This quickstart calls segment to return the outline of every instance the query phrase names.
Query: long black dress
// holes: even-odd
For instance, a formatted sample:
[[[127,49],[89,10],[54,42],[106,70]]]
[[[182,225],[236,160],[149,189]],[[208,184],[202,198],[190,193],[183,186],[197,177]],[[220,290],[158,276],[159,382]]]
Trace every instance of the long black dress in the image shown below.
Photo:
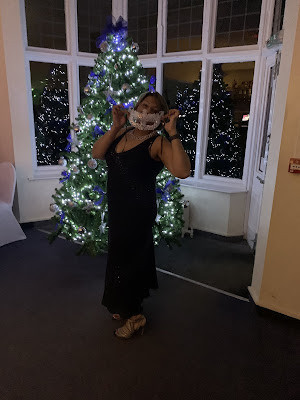
[[[105,280],[105,286],[102,303],[112,313],[117,313],[125,318],[142,313],[142,300],[149,296],[149,289],[158,289],[155,261],[152,228],[157,214],[156,195],[156,177],[163,167],[163,163],[152,159],[149,152],[149,148],[157,137],[157,134],[147,139],[128,151],[117,153],[115,149],[117,145],[126,133],[126,131],[112,143],[106,154],[106,159],[108,167],[107,195],[108,201],[108,221],[109,225],[108,244],[108,256]]]

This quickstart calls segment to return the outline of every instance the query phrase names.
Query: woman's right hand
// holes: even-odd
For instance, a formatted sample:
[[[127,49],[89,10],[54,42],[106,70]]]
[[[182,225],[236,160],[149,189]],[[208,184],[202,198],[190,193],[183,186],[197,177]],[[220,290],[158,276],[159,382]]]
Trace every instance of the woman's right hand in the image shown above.
[[[113,125],[117,128],[121,129],[125,124],[126,123],[127,113],[123,106],[121,105],[114,105],[112,111],[113,121]]]

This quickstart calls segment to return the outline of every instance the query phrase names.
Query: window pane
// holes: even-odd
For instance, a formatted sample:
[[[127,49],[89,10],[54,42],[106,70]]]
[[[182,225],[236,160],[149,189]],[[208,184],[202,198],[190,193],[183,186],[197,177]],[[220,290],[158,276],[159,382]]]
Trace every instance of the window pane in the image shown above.
[[[67,138],[69,131],[70,120],[69,115],[68,86],[67,73],[67,66],[65,65],[36,62],[31,61],[30,63],[34,118],[37,159],[38,166],[45,165],[57,165],[60,152],[64,150],[68,143]]]
[[[272,34],[274,34],[278,32],[282,29],[283,25],[283,21],[285,8],[285,0],[275,0],[274,8],[273,25],[272,30]]]
[[[78,29],[78,47],[80,52],[99,53],[99,50],[96,46],[96,40],[101,34],[107,24],[107,17],[112,15],[112,1],[110,0],[103,1],[95,0],[77,0],[77,7]]]
[[[28,45],[30,46],[64,50],[66,50],[66,36],[65,23],[64,0],[25,0],[25,9],[27,29]]]
[[[89,97],[84,93],[84,89],[87,84],[89,80],[88,75],[89,77],[90,72],[93,71],[93,67],[85,66],[79,66],[79,75],[80,93],[80,103],[82,103],[82,100],[87,97]]]
[[[261,0],[219,0],[218,2],[215,47],[217,48],[224,47],[239,46],[257,44],[261,7]]]
[[[157,51],[157,15],[158,11],[157,0],[128,0],[128,36],[132,38],[134,42],[137,42],[139,46],[139,54],[155,54]]]
[[[203,14],[203,10],[204,0],[169,0],[168,3],[167,37],[167,52],[173,52],[193,50],[201,49]]]
[[[213,75],[211,105],[210,110],[210,121],[205,173],[211,175],[229,177],[242,179],[250,108],[254,70],[254,62],[239,63],[215,64],[213,68]]]
[[[191,176],[194,176],[196,147],[198,126],[199,104],[200,94],[201,76],[202,62],[182,62],[180,63],[176,63],[164,64],[163,94],[170,108],[176,108],[180,110],[180,116],[177,123],[177,129],[181,136],[182,143],[191,161]]]
[[[145,67],[144,72],[149,82],[149,90],[151,91],[153,88],[155,91],[156,87],[156,68],[146,68]]]

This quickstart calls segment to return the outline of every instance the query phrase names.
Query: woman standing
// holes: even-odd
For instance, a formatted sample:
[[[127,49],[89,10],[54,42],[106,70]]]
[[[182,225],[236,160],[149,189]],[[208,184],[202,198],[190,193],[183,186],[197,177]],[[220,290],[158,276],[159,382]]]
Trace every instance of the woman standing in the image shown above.
[[[120,105],[112,107],[113,124],[110,130],[95,143],[92,152],[93,157],[107,161],[108,169],[107,189],[109,234],[108,239],[108,256],[105,283],[105,287],[102,303],[113,315],[113,319],[125,319],[125,324],[114,332],[118,338],[128,338],[141,329],[142,333],[147,320],[142,313],[142,300],[149,296],[149,290],[158,288],[155,263],[152,229],[157,214],[156,197],[156,177],[164,166],[176,177],[183,179],[190,175],[190,162],[176,131],[176,121],[179,114],[178,110],[169,110],[164,98],[158,93],[146,92],[139,99],[134,109],[128,114]],[[156,129],[163,126],[170,136],[169,140],[157,134]],[[124,128],[127,117],[132,126]]]

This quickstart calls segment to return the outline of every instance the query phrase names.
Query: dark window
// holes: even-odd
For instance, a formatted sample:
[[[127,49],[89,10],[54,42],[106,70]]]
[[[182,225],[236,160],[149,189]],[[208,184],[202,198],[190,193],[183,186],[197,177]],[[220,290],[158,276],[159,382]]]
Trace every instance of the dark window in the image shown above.
[[[254,62],[246,62],[244,63],[237,63],[215,64],[213,67],[213,74],[209,129],[207,153],[206,158],[206,174],[211,175],[242,179],[248,127],[252,89],[254,70]]]
[[[139,54],[155,54],[157,51],[157,0],[128,0],[128,36],[132,38],[133,42],[137,42],[139,46]]]
[[[77,0],[77,7],[78,29],[78,47],[80,52],[99,53],[99,50],[96,46],[96,40],[101,34],[107,24],[107,18],[112,16],[112,1],[110,0],[103,1],[95,0]]]
[[[180,0],[172,1],[168,0],[167,39],[167,52],[175,52],[201,49],[203,16],[203,10],[204,0]]]
[[[218,0],[217,18],[216,29],[215,48],[248,45],[257,44],[260,19],[261,5],[261,0]]]
[[[27,31],[28,46],[47,48],[63,50],[66,50],[66,38],[65,19],[64,0],[25,0],[25,8]]]
[[[194,176],[195,167],[196,147],[198,127],[199,106],[200,94],[201,76],[202,62],[186,62],[182,63],[176,63],[164,64],[163,90],[163,94],[170,108],[177,108],[181,112],[177,122],[177,129],[181,136],[182,143],[191,161],[191,176]]]
[[[56,165],[60,156],[60,152],[64,151],[68,143],[67,138],[69,131],[70,120],[69,119],[68,84],[67,73],[67,67],[66,65],[37,62],[31,61],[30,64],[33,104],[35,131],[37,162],[38,166],[45,165]]]

